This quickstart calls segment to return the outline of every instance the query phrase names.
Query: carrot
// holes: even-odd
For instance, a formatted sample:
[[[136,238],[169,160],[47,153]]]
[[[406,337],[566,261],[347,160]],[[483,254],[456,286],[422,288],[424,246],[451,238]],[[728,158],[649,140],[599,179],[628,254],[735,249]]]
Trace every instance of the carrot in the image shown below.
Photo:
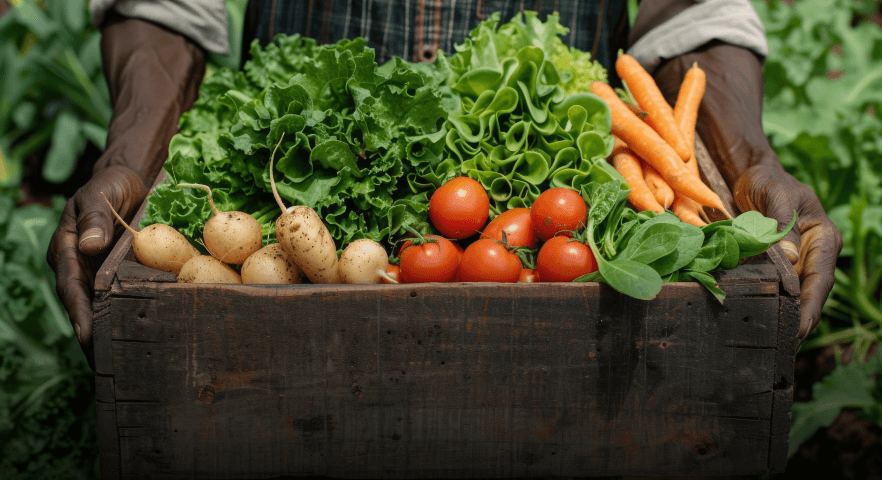
[[[674,108],[674,118],[689,146],[691,154],[686,163],[687,169],[691,171],[696,177],[700,178],[699,166],[694,152],[695,132],[699,107],[706,88],[706,76],[704,71],[695,64],[687,71],[682,82]],[[689,198],[679,195],[675,195],[675,200],[671,210],[682,220],[697,226],[702,226],[706,224],[700,217],[703,211],[701,206]]]
[[[694,160],[694,151],[695,131],[699,106],[706,89],[706,76],[703,70],[695,63],[687,72],[683,79],[673,111],[675,121],[689,147],[690,155]],[[690,158],[685,161],[689,162]]]
[[[644,180],[653,194],[658,203],[667,208],[671,206],[674,200],[674,192],[657,171],[657,170],[647,163],[642,164]]]
[[[616,62],[616,70],[620,77],[627,85],[641,109],[647,113],[644,119],[673,149],[682,160],[687,160],[692,152],[674,118],[673,110],[665,99],[651,75],[641,66],[634,57],[624,54],[619,57]]]
[[[707,225],[700,217],[694,203],[690,204],[691,200],[688,198],[676,194],[671,208],[672,212],[684,222],[700,227]]]
[[[624,177],[630,188],[628,199],[639,211],[650,210],[658,214],[663,213],[664,209],[656,199],[644,180],[643,172],[641,166],[640,159],[635,156],[620,139],[616,138],[618,142],[625,146],[617,151],[615,149],[611,159],[611,163],[616,170]]]
[[[628,148],[626,143],[618,137],[613,136],[614,140],[614,144],[612,152],[609,157],[610,161],[614,156],[615,154],[623,150]]]
[[[642,121],[628,109],[609,85],[599,82],[593,82],[590,90],[608,103],[612,117],[612,133],[622,139],[634,153],[656,169],[673,189],[703,205],[725,211],[721,199],[686,167],[678,154],[652,128]]]

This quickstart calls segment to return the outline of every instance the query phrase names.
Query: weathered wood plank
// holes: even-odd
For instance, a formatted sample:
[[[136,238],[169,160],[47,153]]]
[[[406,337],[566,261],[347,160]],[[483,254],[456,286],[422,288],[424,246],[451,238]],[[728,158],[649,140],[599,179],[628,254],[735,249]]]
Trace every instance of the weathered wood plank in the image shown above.
[[[96,401],[96,413],[98,445],[99,449],[99,466],[101,473],[101,478],[105,480],[112,480],[119,479],[121,474],[121,462],[116,414],[115,403],[108,403],[101,401]]]
[[[294,474],[379,477],[507,475],[524,476],[643,473],[760,473],[768,463],[777,331],[777,298],[731,298],[724,307],[694,284],[672,284],[652,302],[635,301],[601,285],[413,285],[292,288],[188,286],[161,284],[137,291],[140,296],[116,299],[112,332],[118,417],[124,473],[151,472],[155,479],[187,470],[224,477]]]
[[[148,267],[134,261],[124,260],[120,262],[117,272],[117,277],[120,282],[158,282],[163,283],[176,282],[177,278],[175,274],[170,272],[166,272]]]

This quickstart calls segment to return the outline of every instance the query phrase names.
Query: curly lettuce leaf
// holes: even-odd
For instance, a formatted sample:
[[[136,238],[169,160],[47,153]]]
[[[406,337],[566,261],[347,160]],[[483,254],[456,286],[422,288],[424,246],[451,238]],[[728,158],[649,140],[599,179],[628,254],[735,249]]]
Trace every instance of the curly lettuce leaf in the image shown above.
[[[557,16],[551,15],[543,24],[532,11],[513,18],[509,23],[499,26],[499,14],[493,14],[472,31],[449,60],[450,72],[448,83],[462,101],[448,116],[449,129],[445,141],[446,154],[462,165],[462,172],[479,181],[489,192],[493,214],[512,208],[529,206],[544,189],[555,187],[568,187],[584,193],[584,187],[591,182],[618,182],[622,190],[629,188],[620,174],[604,160],[612,149],[611,118],[608,104],[588,91],[571,94],[564,86],[574,78],[574,71],[562,71],[554,60],[571,51],[559,39],[568,30],[559,24]]]
[[[209,184],[218,209],[249,212],[261,221],[267,244],[273,236],[273,222],[279,213],[271,194],[269,165],[271,151],[281,139],[274,170],[278,191],[287,204],[306,205],[316,210],[340,246],[362,237],[384,242],[404,232],[404,225],[428,230],[427,193],[456,173],[454,165],[441,159],[446,113],[444,102],[450,103],[450,96],[440,87],[447,75],[443,59],[432,66],[418,67],[396,58],[379,68],[362,38],[316,48],[311,41],[283,36],[265,50],[252,46],[254,60],[246,64],[244,73],[221,70],[206,82],[193,109],[182,117],[181,132],[172,139],[166,165],[168,180],[158,186],[150,198],[142,226],[156,221],[174,226],[196,245],[210,213],[204,194],[175,186],[180,182]],[[300,58],[282,58],[292,51],[306,53]]]

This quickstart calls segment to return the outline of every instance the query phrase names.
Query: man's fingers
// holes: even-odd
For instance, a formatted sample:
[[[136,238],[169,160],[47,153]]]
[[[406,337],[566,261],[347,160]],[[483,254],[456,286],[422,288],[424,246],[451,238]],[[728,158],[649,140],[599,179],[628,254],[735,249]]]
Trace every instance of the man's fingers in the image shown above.
[[[122,225],[115,227],[116,219],[108,202],[122,218],[128,218],[146,194],[144,185],[139,177],[128,169],[114,166],[100,173],[85,187],[83,192],[77,196],[77,230],[79,234],[79,249],[87,255],[93,256],[106,252],[113,242],[116,232],[121,231]]]
[[[800,308],[801,312],[799,338],[805,338],[817,325],[821,319],[822,309],[834,282],[835,263],[842,246],[841,234],[830,221],[826,219],[811,226],[802,234],[801,256],[795,267],[802,281],[801,285]]]
[[[71,323],[78,338],[81,345],[90,345],[92,337],[92,316],[91,299],[92,293],[91,289],[84,279],[79,277],[69,277],[62,280],[57,289],[60,298],[69,315]]]
[[[72,325],[81,344],[85,345],[91,342],[91,322],[92,318],[91,305],[91,286],[93,279],[85,259],[79,250],[79,240],[76,228],[75,210],[73,201],[69,201],[64,210],[58,227],[53,235],[47,254],[47,260],[56,273],[56,291],[63,305],[67,311]]]
[[[78,247],[80,251],[87,255],[93,256],[104,252],[112,242],[114,234],[114,218],[110,212],[108,206],[102,199],[100,203],[94,202],[85,205],[81,205],[79,215],[77,220],[78,242]]]

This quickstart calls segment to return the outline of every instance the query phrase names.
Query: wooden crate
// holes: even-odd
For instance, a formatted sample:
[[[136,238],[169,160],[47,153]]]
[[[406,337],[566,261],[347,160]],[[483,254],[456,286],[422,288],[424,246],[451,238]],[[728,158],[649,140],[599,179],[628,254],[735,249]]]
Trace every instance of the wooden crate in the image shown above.
[[[264,478],[313,475],[344,478],[460,478],[645,475],[753,475],[785,469],[798,324],[798,280],[777,247],[759,260],[716,276],[728,297],[722,306],[697,283],[668,283],[654,301],[634,300],[600,284],[501,284],[234,286],[177,284],[174,276],[135,263],[127,232],[96,277],[94,331],[100,459],[102,478]]]

